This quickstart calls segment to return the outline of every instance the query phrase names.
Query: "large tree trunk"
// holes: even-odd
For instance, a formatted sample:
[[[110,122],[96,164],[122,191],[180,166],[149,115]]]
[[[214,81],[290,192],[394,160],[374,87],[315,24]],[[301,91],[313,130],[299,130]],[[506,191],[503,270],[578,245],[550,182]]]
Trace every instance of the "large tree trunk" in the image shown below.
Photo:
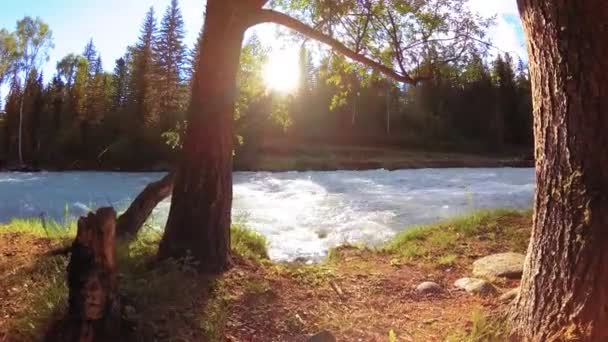
[[[240,51],[245,29],[242,1],[232,0],[208,0],[200,54],[196,71],[189,111],[188,127],[181,158],[178,164],[176,171],[171,207],[165,233],[159,247],[159,258],[191,256],[199,262],[200,271],[210,273],[220,273],[230,266],[230,235],[232,191],[233,115],[236,90],[236,77],[239,65]]]
[[[535,201],[534,226],[519,297],[514,308],[513,326],[523,340],[540,341],[575,339],[579,341],[608,341],[608,208],[608,45],[605,40],[608,35],[608,2],[603,0],[553,1],[539,0],[517,0],[527,36],[533,91],[537,189]]]

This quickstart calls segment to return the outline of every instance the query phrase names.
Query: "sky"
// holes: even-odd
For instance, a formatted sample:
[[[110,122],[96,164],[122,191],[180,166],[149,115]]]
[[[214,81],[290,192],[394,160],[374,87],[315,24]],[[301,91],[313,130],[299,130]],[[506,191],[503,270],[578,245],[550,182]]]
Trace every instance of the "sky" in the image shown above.
[[[95,44],[102,57],[105,69],[110,72],[114,66],[114,61],[125,53],[127,46],[136,43],[144,16],[150,6],[154,6],[159,21],[171,0],[0,0],[0,28],[14,30],[16,21],[26,15],[34,17],[38,16],[48,23],[53,31],[55,48],[50,52],[49,61],[44,65],[43,70],[47,81],[51,78],[58,60],[70,53],[81,53],[89,39],[93,38]],[[503,51],[527,59],[524,40],[515,0],[469,0],[471,8],[485,16],[497,15],[496,26],[490,30],[490,37],[494,45]],[[184,17],[186,32],[186,42],[189,47],[193,46],[202,25],[204,8],[204,0],[178,0]],[[259,35],[263,42],[274,42],[274,29],[264,28]],[[6,96],[6,88],[1,92]]]

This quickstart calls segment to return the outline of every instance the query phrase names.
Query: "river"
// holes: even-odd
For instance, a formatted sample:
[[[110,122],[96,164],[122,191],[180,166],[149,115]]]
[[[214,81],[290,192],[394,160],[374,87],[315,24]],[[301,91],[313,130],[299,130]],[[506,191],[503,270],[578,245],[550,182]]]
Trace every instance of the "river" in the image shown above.
[[[525,209],[531,206],[535,184],[533,169],[511,168],[492,168],[482,169],[455,168],[451,169],[383,170],[360,171],[302,172],[235,172],[233,220],[244,224],[268,237],[270,257],[276,260],[291,260],[298,258],[317,260],[324,256],[329,248],[344,243],[361,243],[375,245],[412,226],[437,221],[483,208],[510,208]],[[61,221],[67,216],[77,217],[96,207],[110,205],[123,210],[146,184],[162,177],[163,173],[67,172],[42,172],[38,173],[0,173],[0,222],[6,222],[15,217],[46,217]],[[155,226],[162,227],[168,214],[169,200],[161,203],[154,212],[152,220]]]

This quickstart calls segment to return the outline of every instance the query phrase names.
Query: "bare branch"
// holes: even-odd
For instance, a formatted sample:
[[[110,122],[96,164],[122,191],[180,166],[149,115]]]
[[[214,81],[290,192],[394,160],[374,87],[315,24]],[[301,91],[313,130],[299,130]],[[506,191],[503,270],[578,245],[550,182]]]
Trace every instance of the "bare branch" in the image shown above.
[[[267,9],[262,9],[253,19],[251,23],[253,25],[264,23],[275,23],[287,27],[308,37],[323,43],[329,46],[339,53],[352,60],[363,64],[399,82],[411,84],[416,84],[417,80],[411,77],[406,73],[402,74],[397,72],[391,68],[364,55],[356,52],[344,45],[343,43],[328,35],[318,31],[304,23],[283,13]]]

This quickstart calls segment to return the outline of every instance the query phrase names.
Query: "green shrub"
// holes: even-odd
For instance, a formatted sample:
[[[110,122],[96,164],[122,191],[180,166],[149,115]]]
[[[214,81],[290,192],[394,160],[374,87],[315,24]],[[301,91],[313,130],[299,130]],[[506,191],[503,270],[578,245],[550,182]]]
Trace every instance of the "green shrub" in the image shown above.
[[[233,252],[243,257],[258,260],[265,260],[269,258],[267,249],[268,243],[266,238],[262,235],[252,230],[251,230],[240,224],[233,224],[231,231],[231,243]]]

